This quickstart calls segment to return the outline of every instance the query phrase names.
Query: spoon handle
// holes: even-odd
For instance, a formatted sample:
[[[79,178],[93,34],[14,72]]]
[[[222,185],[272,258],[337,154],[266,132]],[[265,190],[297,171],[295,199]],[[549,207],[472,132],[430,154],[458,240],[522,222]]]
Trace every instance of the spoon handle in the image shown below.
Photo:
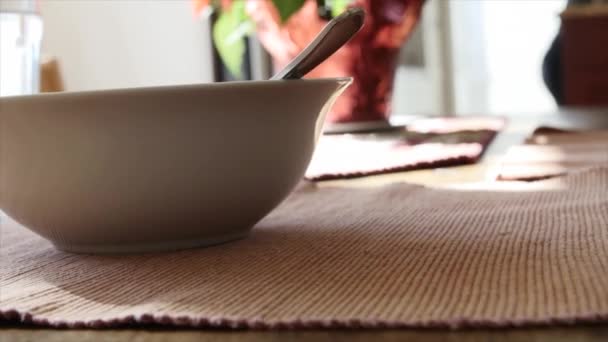
[[[353,37],[363,26],[365,13],[361,8],[349,8],[345,12],[331,20],[315,38],[313,41],[284,68],[272,77],[271,80],[286,79],[298,79],[304,76],[330,56]]]

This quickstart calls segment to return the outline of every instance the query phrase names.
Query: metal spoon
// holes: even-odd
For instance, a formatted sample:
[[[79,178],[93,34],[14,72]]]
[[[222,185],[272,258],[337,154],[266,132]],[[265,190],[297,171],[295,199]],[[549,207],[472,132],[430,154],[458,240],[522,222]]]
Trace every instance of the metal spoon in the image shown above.
[[[329,57],[336,51],[353,37],[363,26],[365,13],[361,8],[349,8],[345,12],[331,20],[307,47],[299,54],[284,68],[272,77],[271,80],[288,79],[299,79],[305,75]]]

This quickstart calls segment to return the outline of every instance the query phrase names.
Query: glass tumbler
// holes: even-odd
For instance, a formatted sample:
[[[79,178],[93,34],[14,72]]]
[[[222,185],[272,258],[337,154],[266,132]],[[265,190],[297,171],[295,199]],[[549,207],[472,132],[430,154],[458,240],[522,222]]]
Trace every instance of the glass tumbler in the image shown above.
[[[0,0],[0,96],[24,95],[38,93],[40,84],[40,54],[43,29],[42,20],[38,12],[36,0]]]

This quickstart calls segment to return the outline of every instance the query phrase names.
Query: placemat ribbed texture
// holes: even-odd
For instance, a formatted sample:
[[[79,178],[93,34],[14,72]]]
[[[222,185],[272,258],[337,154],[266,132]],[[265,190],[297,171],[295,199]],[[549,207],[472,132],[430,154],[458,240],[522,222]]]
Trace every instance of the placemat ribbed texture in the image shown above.
[[[526,139],[525,144],[513,146],[507,152],[498,166],[497,180],[539,180],[566,174],[570,172],[608,163],[608,130],[578,131],[571,131],[548,127],[539,127],[531,136]]]
[[[500,326],[608,321],[608,167],[600,167],[535,184],[535,191],[504,192],[439,190],[404,184],[359,189],[303,187],[260,223],[246,239],[214,247],[161,254],[118,256],[92,256],[67,254],[57,251],[47,242],[7,219],[2,219],[0,265],[0,320],[69,327],[102,327],[151,323],[171,326],[277,328],[334,327],[433,327]]]

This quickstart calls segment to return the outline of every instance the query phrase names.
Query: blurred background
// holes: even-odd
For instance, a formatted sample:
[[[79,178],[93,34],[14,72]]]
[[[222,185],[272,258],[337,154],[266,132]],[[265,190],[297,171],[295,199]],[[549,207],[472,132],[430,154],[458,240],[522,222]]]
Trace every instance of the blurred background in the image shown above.
[[[218,77],[218,57],[211,38],[213,16],[211,11],[194,12],[191,0],[92,0],[40,1],[2,0],[1,39],[1,91],[3,96],[36,91],[34,87],[23,86],[24,80],[39,82],[32,65],[38,62],[36,40],[41,38],[40,63],[53,63],[50,82],[60,90],[82,90],[221,81]],[[395,74],[392,107],[392,116],[419,114],[496,114],[525,113],[536,115],[556,110],[557,104],[543,81],[542,68],[543,60],[560,28],[560,15],[566,7],[567,0],[429,0],[424,3],[420,19],[412,35],[401,47]],[[259,79],[271,75],[270,58],[254,35],[247,39],[248,78]],[[23,48],[20,55],[15,53],[15,45],[31,44]],[[23,51],[29,51],[29,57],[23,58]]]

